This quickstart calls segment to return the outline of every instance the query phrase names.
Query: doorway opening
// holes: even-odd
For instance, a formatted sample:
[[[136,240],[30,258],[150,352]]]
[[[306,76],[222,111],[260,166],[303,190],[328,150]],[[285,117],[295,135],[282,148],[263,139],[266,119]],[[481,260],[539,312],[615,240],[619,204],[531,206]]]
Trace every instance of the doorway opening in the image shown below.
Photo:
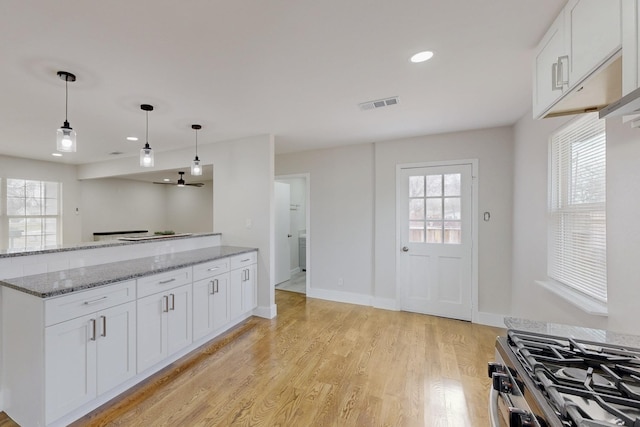
[[[309,174],[288,175],[277,176],[275,180],[275,247],[275,289],[306,294],[310,283],[310,267],[309,192]]]

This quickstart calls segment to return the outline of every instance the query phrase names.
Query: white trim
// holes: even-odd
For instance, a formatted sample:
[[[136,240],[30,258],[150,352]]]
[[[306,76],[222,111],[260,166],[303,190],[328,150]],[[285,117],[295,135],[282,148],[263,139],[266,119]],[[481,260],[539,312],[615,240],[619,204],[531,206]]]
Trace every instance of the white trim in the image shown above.
[[[340,291],[322,289],[308,288],[307,291],[307,297],[315,298],[337,302],[345,303],[368,306],[372,306],[372,298],[370,295],[366,295]]]
[[[276,317],[277,315],[277,306],[278,305],[274,304],[269,307],[259,306],[253,310],[253,315],[259,317],[267,319],[272,319]]]
[[[300,272],[301,272],[301,271],[300,267],[297,267],[291,270],[290,271],[290,275],[294,275]]]
[[[492,313],[475,311],[474,316],[472,323],[495,327],[500,328],[506,328],[504,321],[505,317],[504,315]]]
[[[389,298],[372,297],[372,306],[375,308],[394,311],[400,311],[399,299]]]
[[[397,200],[399,192],[402,191],[398,177],[402,169],[444,166],[465,165],[471,165],[472,195],[472,249],[471,260],[472,264],[471,279],[471,305],[472,307],[471,318],[474,324],[479,317],[478,306],[478,245],[478,219],[479,197],[479,159],[463,159],[459,160],[396,164],[396,172],[396,249],[396,296],[397,306],[401,307],[400,266],[401,228],[397,218],[399,217]]]
[[[549,278],[547,280],[541,281],[538,280],[534,282],[540,286],[585,312],[591,315],[604,317],[608,317],[608,309],[607,304],[591,298],[580,292]]]

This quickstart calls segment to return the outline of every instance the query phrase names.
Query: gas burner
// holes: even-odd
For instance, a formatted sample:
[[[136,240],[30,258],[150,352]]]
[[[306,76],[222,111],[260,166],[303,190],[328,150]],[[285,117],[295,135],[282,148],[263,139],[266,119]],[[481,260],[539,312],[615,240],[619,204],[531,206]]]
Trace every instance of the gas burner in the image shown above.
[[[584,384],[589,377],[593,384],[600,386],[611,386],[614,384],[601,375],[591,372],[586,369],[570,367],[563,367],[555,372],[555,376],[558,378],[573,380],[578,382]]]

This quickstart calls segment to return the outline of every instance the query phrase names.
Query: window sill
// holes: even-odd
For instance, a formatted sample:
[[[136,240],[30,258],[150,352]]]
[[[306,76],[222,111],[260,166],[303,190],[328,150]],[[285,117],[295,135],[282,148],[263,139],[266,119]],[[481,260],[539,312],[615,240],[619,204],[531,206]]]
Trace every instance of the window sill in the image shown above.
[[[548,279],[545,281],[535,281],[535,283],[551,292],[585,312],[591,315],[606,317],[608,316],[608,309],[607,304],[593,299],[558,282]]]

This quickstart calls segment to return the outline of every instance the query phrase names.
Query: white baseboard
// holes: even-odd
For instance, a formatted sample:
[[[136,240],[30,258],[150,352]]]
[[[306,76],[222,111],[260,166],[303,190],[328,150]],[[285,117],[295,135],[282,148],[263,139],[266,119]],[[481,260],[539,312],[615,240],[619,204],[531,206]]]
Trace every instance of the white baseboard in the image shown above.
[[[268,307],[262,306],[258,306],[258,307],[254,309],[253,314],[255,316],[267,319],[272,319],[276,317],[277,315],[277,306],[278,305],[274,304]]]
[[[332,301],[359,305],[370,306],[372,305],[372,297],[368,295],[359,294],[348,292],[331,290],[312,288],[307,289],[307,297],[316,298]]]
[[[301,272],[300,266],[295,268],[290,271],[290,273],[292,276],[300,272]]]
[[[394,311],[399,311],[400,309],[399,303],[396,299],[388,298],[383,298],[373,297],[372,302],[372,307],[376,308]]]
[[[473,323],[481,324],[483,325],[501,328],[506,328],[504,321],[505,316],[500,314],[491,313],[485,312],[477,312],[473,314]]]

